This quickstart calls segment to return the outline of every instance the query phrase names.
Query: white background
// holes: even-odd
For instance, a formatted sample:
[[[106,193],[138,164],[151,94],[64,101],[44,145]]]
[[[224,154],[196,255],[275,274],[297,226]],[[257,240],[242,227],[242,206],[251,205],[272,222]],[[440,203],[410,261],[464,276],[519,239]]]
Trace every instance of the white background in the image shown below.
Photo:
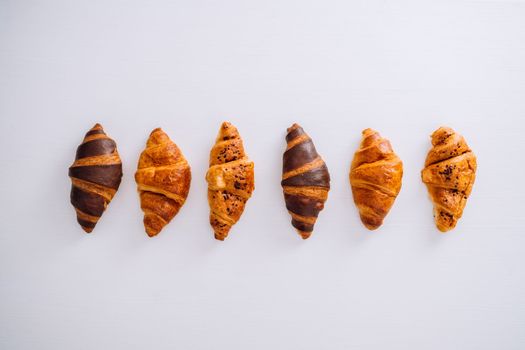
[[[0,85],[1,149],[0,196],[0,349],[506,349],[525,349],[525,232],[524,227],[525,3],[506,1],[256,1],[30,1],[0,0]],[[181,148],[192,166],[193,180],[186,205],[157,238],[145,236],[133,174],[150,130],[161,125]],[[432,207],[419,177],[433,129],[446,124],[462,133],[478,157],[478,177],[462,219],[454,231],[442,235],[434,228]],[[239,129],[256,167],[256,189],[241,219],[225,242],[215,241],[208,220],[205,175],[210,149],[222,120],[232,121]],[[66,173],[84,133],[98,121],[117,142],[125,170],[121,188],[91,235],[82,233],[69,200],[70,182]],[[283,202],[280,181],[285,129],[298,121],[314,140],[332,175],[332,191],[311,238],[303,242],[292,228]],[[363,228],[352,200],[347,174],[350,162],[365,127],[373,127],[389,138],[404,163],[403,189],[382,228],[372,233]]]

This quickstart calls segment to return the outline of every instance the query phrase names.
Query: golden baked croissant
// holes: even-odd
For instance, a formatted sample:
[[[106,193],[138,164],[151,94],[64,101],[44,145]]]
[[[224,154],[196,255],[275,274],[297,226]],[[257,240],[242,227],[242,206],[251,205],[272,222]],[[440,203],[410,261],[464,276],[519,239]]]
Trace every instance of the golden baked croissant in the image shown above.
[[[69,176],[72,182],[71,194],[70,196],[71,202],[75,208],[77,216],[77,220],[86,233],[90,233],[94,228],[101,216],[119,188],[122,176],[122,164],[117,149],[115,141],[108,137],[105,133],[101,125],[97,123],[94,127],[87,132],[81,145],[78,146],[74,162],[69,169]]]
[[[447,127],[441,127],[431,135],[433,148],[429,151],[425,163],[425,168],[421,171],[422,180],[426,185],[431,199],[434,205],[434,212],[435,222],[438,229],[443,232],[449,231],[455,227],[457,222],[461,217],[468,198],[471,192],[474,183],[477,166],[476,158],[463,137],[452,129]]]
[[[221,125],[215,144],[211,150],[210,157],[209,168],[206,175],[206,179],[208,184],[208,200],[210,208],[210,222],[217,240],[224,240],[227,236],[231,228],[239,219],[244,210],[246,202],[250,198],[254,188],[254,163],[250,161],[244,151],[243,142],[237,129],[231,123],[225,122]]]
[[[353,195],[354,201],[359,210],[362,223],[370,230],[374,230],[381,226],[385,218],[392,206],[401,188],[401,183],[403,172],[403,168],[402,161],[394,152],[389,141],[381,136],[377,131],[370,129],[365,129],[362,133],[362,138],[360,146],[353,159],[349,176]]]
[[[287,131],[286,142],[287,140],[287,148],[283,155],[283,170],[281,183],[283,190],[287,209],[292,217],[292,224],[303,239],[309,238],[312,232],[319,213],[324,208],[324,204],[327,199],[330,188],[330,176],[325,163],[318,153],[311,139],[298,124],[293,124]]]
[[[141,153],[135,177],[140,198],[141,208],[144,213],[144,224],[146,232],[150,237],[157,235],[173,218],[184,204],[189,192],[191,179],[191,169],[183,154],[177,146],[160,127],[152,131],[146,145],[146,149]]]

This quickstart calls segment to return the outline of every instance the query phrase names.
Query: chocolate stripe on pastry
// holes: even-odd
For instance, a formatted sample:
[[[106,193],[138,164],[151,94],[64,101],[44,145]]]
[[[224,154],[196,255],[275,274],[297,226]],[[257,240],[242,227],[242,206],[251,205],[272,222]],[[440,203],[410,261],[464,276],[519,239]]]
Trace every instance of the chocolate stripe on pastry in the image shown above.
[[[89,221],[84,220],[79,218],[77,218],[77,220],[80,225],[85,228],[92,229],[96,226],[96,223]]]
[[[286,151],[283,156],[283,168],[284,172],[288,172],[306,164],[312,161],[318,157],[318,154],[312,141],[310,140],[305,141],[305,142],[298,144]]]
[[[97,134],[101,134],[106,135],[104,131],[101,129],[93,129],[89,131],[86,134],[86,136],[96,135]]]
[[[97,223],[100,217],[115,194],[120,184],[122,175],[122,166],[115,142],[106,135],[101,125],[97,123],[92,129],[87,132],[82,143],[77,149],[75,160],[84,159],[90,156],[89,162],[84,162],[89,165],[76,166],[75,161],[69,169],[69,175],[72,180],[72,185],[70,199],[72,204],[77,210],[77,220],[86,233],[91,232]]]
[[[305,173],[299,174],[286,179],[281,182],[281,186],[314,186],[326,188],[330,188],[330,178],[326,164],[318,168],[313,169]]]
[[[69,176],[111,188],[116,190],[119,186],[121,181],[122,173],[122,164],[113,164],[111,165],[103,165],[85,166],[73,167],[69,169]]]
[[[312,232],[319,213],[323,209],[327,196],[327,192],[330,188],[330,177],[326,165],[317,152],[313,142],[299,125],[295,124],[288,129],[288,133],[286,137],[288,149],[283,153],[283,178],[281,182],[283,189],[286,206],[292,217],[291,222],[303,239],[307,239]]]
[[[285,192],[284,197],[285,195],[286,206],[289,211],[299,215],[304,216],[317,217],[319,213],[324,207],[323,201],[317,199],[304,196],[287,194]]]
[[[99,195],[84,191],[78,188],[73,186],[71,192],[71,202],[74,207],[85,213],[89,215],[94,216],[100,217],[105,209],[105,202],[103,198]]]
[[[87,142],[82,144],[78,147],[76,155],[76,159],[78,159],[95,156],[109,154],[113,153],[116,149],[116,145],[114,141],[108,138],[101,138],[103,139],[98,139]]]
[[[296,229],[300,231],[305,232],[311,233],[313,230],[314,226],[313,224],[309,224],[299,221],[295,220],[297,219],[292,219],[292,224]],[[306,238],[308,238],[307,236]]]
[[[287,133],[286,140],[288,142],[289,142],[298,137],[306,134],[302,128],[303,127],[297,127]]]

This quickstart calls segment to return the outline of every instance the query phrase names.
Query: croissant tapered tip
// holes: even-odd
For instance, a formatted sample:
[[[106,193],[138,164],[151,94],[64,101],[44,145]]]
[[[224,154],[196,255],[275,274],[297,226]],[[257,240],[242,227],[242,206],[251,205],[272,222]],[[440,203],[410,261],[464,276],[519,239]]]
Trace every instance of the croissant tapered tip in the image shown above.
[[[309,137],[308,136],[304,130],[299,124],[295,123],[293,125],[288,128],[287,129],[287,133],[285,138],[287,143],[301,136],[305,137]]]
[[[238,132],[236,127],[231,123],[227,121],[223,121],[220,127],[220,130],[219,135],[222,136],[231,134],[236,133]]]
[[[362,131],[361,148],[365,148],[377,142],[382,139],[382,137],[379,132],[371,128],[367,128]]]
[[[434,131],[433,133],[436,133],[440,131],[450,131],[454,132],[454,129],[448,126],[445,126],[443,125],[441,126]]]
[[[366,212],[362,214],[360,212],[360,218],[363,224],[367,229],[372,231],[378,229],[381,225],[382,227],[384,217],[370,217],[368,214],[370,214]]]
[[[158,128],[153,129],[150,134],[149,138],[151,139],[155,139],[159,137],[168,137],[167,135],[161,127],[156,127]]]
[[[377,140],[382,138],[380,134],[377,130],[371,128],[367,128],[362,131],[362,140],[364,141],[368,139],[373,143],[374,140]]]
[[[442,218],[442,216],[437,216],[435,215],[440,215],[435,213],[434,216],[435,221],[437,229],[443,234],[448,232],[452,230],[456,227],[458,220],[456,217],[447,215],[446,216],[448,220],[444,220],[440,218]]]
[[[436,223],[436,226],[440,232],[444,234],[454,229],[457,223],[457,221],[449,225],[445,224]]]
[[[446,133],[455,133],[455,131],[453,128],[446,126],[440,126],[440,127],[433,131],[431,135],[431,137],[435,137],[433,136]]]
[[[170,140],[169,136],[159,127],[157,127],[151,132],[146,144],[148,148],[148,146],[158,145],[167,142],[171,141]]]
[[[151,228],[152,227],[146,227],[145,230],[146,233],[150,238],[156,236],[160,233],[160,230],[156,230]]]
[[[441,126],[433,132],[430,136],[432,145],[436,145],[442,142],[452,135],[457,133],[456,132],[455,130],[447,126]]]
[[[368,230],[373,231],[378,229],[382,224],[377,225],[375,224],[371,224],[364,222],[363,223],[364,225]]]
[[[294,130],[302,127],[299,124],[295,123],[293,125],[288,128],[287,127],[287,132],[289,133]]]
[[[311,236],[312,232],[307,232],[299,230],[297,230],[298,234],[300,235],[303,240],[305,240],[309,238]]]
[[[220,130],[224,132],[231,128],[232,129],[236,130],[236,128],[231,122],[227,121],[223,121],[220,128],[222,129]]]
[[[84,231],[89,234],[90,233],[93,231],[94,227],[87,227],[81,226]]]
[[[221,241],[225,241],[223,240],[227,237],[225,236],[215,232],[214,235],[215,239]]]
[[[153,237],[159,234],[166,224],[166,222],[157,215],[156,215],[152,213],[146,213],[148,214],[144,214],[144,216],[143,221],[146,234],[150,237]]]
[[[225,141],[232,139],[240,138],[240,135],[237,128],[234,125],[227,121],[224,121],[221,125],[219,132],[216,139],[216,142]]]
[[[89,129],[87,133],[85,134],[84,141],[86,141],[86,139],[91,137],[94,135],[106,135],[103,128],[101,124],[97,123],[90,129]]]

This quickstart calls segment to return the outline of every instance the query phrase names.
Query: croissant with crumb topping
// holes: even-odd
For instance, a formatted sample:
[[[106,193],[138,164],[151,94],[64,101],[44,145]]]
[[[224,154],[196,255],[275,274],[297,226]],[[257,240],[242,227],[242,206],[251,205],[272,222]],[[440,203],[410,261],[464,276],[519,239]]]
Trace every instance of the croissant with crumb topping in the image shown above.
[[[449,127],[441,127],[431,135],[432,148],[429,152],[426,159],[425,166],[421,173],[422,180],[426,185],[431,199],[434,205],[434,212],[435,222],[438,229],[443,232],[449,231],[455,227],[457,222],[461,217],[475,180],[477,166],[476,157],[462,136]]]
[[[209,168],[206,175],[206,180],[208,184],[208,199],[210,210],[210,223],[214,231],[215,238],[222,241],[227,237],[231,228],[240,218],[244,210],[247,201],[251,196],[254,189],[254,164],[248,157],[245,152],[242,139],[236,127],[228,122],[224,122],[221,126],[215,144],[211,150],[210,155]]]
[[[389,141],[381,136],[377,131],[370,129],[365,129],[362,133],[362,138],[360,146],[355,154],[351,165],[350,176],[350,180],[354,201],[359,210],[361,220],[366,227],[371,230],[375,230],[381,226],[384,219],[390,210],[397,196],[400,192],[403,172],[403,165],[401,160],[394,152]]]

